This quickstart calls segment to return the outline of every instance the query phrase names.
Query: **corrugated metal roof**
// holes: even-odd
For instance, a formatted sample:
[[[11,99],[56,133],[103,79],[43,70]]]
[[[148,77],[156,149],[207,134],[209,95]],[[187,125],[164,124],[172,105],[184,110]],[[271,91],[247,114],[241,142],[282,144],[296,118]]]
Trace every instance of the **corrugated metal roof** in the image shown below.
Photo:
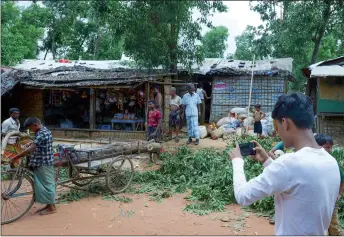
[[[303,74],[308,78],[321,77],[344,77],[344,56],[342,56],[337,58],[331,59],[313,64],[307,67],[302,69]]]

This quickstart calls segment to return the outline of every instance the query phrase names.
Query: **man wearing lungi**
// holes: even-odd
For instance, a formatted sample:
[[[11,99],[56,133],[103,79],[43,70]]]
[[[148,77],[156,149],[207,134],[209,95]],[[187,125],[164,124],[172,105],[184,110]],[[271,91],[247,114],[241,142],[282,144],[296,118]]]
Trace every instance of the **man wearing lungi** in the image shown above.
[[[182,103],[185,107],[185,113],[187,122],[188,134],[189,138],[186,144],[190,144],[192,141],[192,137],[196,137],[195,145],[199,145],[199,133],[198,122],[198,118],[201,114],[200,105],[202,103],[200,98],[198,94],[196,93],[195,92],[195,87],[193,84],[189,84],[188,89],[189,93],[187,93],[183,96]]]
[[[11,132],[19,132],[20,128],[20,120],[19,122],[20,110],[17,108],[11,108],[9,111],[9,115],[10,117],[3,122],[1,128],[1,134],[3,139],[5,135]],[[21,148],[21,144],[19,143],[22,143],[24,139],[21,139],[21,141],[19,141],[18,136],[11,136],[8,140],[7,144],[4,150],[4,153],[2,159],[2,163],[7,163],[11,157],[13,157],[22,151]],[[15,167],[19,166],[19,163],[12,163],[10,166]]]
[[[34,179],[34,184],[35,200],[37,203],[46,204],[46,206],[36,212],[42,215],[52,214],[56,212],[55,199],[56,195],[55,182],[55,177],[53,151],[52,143],[53,143],[51,131],[42,125],[40,120],[34,117],[29,117],[25,122],[23,127],[28,128],[36,135],[34,140],[30,146],[24,151],[11,159],[14,161],[22,157],[27,156],[32,153],[32,154],[29,160],[29,168],[33,171]]]
[[[172,131],[174,126],[176,130],[176,133],[175,142],[179,143],[179,137],[178,139],[180,127],[180,110],[182,103],[182,99],[177,95],[176,94],[176,88],[171,86],[170,93],[171,96],[169,104],[170,105],[169,124],[169,133],[171,140],[172,138]]]

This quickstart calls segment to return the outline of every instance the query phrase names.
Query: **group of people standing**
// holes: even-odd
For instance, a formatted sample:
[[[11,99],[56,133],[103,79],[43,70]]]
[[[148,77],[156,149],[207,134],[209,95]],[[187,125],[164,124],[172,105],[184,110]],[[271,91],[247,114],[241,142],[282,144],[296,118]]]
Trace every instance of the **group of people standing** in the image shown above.
[[[175,141],[179,143],[179,135],[181,124],[182,119],[185,114],[189,140],[188,138],[187,144],[192,144],[192,138],[195,138],[195,145],[199,145],[199,124],[203,124],[205,119],[205,99],[211,99],[207,95],[201,84],[197,90],[193,84],[188,84],[188,92],[182,98],[177,95],[175,87],[171,87],[170,92],[171,97],[169,101],[170,112],[169,117],[169,135],[171,139],[173,130],[174,128],[176,133]],[[155,87],[154,89],[155,99],[148,102],[149,109],[148,116],[148,132],[149,140],[158,135],[159,130],[161,126],[162,117],[161,100],[162,97],[158,89]]]

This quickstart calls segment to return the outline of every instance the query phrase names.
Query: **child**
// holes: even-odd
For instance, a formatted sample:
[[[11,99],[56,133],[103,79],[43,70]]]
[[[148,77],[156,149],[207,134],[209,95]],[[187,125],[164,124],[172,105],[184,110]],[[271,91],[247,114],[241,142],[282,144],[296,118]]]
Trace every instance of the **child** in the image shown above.
[[[256,133],[258,138],[262,138],[262,129],[261,118],[262,120],[265,116],[265,115],[261,110],[261,106],[260,104],[256,104],[255,106],[255,110],[256,110],[254,114],[254,133]]]
[[[344,233],[340,231],[340,227],[338,221],[338,202],[343,192],[344,186],[344,173],[340,165],[338,164],[341,177],[341,183],[336,205],[333,213],[330,225],[328,230],[328,234],[331,236],[342,236]],[[315,137],[317,143],[325,149],[328,153],[332,153],[333,142],[332,138],[330,136],[323,134],[317,134]]]
[[[148,106],[149,110],[148,115],[148,140],[150,140],[156,137],[157,136],[158,128],[160,128],[162,119],[161,119],[162,117],[161,112],[157,109],[156,108],[156,104],[154,100],[152,100],[148,102]]]

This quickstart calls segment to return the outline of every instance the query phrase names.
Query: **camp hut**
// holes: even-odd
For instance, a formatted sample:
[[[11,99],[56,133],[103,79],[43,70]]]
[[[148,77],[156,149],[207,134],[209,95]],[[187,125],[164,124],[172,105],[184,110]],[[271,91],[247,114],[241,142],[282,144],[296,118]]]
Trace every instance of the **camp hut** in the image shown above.
[[[165,83],[171,82],[175,74],[163,69],[137,69],[127,66],[123,61],[75,61],[61,60],[57,61],[41,60],[25,60],[20,64],[15,69],[25,70],[30,73],[31,79],[20,83],[24,86],[23,94],[12,102],[12,106],[34,108],[29,115],[39,117],[53,133],[54,137],[67,138],[105,138],[146,139],[145,125],[147,116],[147,101],[152,98],[152,84],[157,84],[163,96],[164,121],[168,122],[168,105],[167,101],[169,90],[165,89]]]
[[[215,122],[223,117],[227,116],[229,111],[233,108],[238,107],[247,107],[249,103],[250,85],[252,72],[253,70],[253,80],[251,106],[258,103],[261,104],[263,112],[271,112],[279,96],[287,92],[288,86],[288,82],[294,80],[292,73],[292,58],[286,58],[278,59],[260,60],[255,62],[238,60],[218,59],[205,59],[201,66],[194,66],[193,70],[195,79],[198,83],[202,82],[205,90],[211,99],[206,106],[206,121],[209,117],[209,122]]]
[[[316,116],[316,127],[317,133],[324,133],[330,135],[336,143],[343,145],[344,143],[344,56],[338,58],[332,59],[314,64],[308,67],[302,69],[303,75],[307,78],[306,93],[312,99]]]

